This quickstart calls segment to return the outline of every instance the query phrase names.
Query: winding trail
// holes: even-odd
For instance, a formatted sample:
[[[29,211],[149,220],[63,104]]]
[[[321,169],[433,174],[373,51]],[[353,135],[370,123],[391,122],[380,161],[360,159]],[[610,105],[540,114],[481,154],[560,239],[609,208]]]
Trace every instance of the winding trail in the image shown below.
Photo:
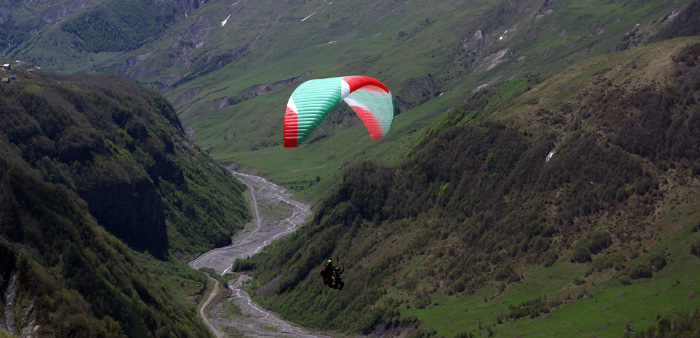
[[[189,266],[195,269],[206,267],[211,268],[222,275],[229,271],[236,259],[249,257],[259,252],[273,241],[293,232],[311,215],[310,206],[295,200],[281,187],[261,177],[236,172],[228,168],[237,178],[247,186],[251,194],[255,218],[255,226],[250,230],[244,231],[231,245],[210,251],[189,262]],[[327,335],[312,333],[294,324],[285,321],[254,303],[242,286],[251,277],[242,275],[229,284],[229,295],[208,309],[207,307],[218,291],[218,283],[200,311],[203,320],[217,337],[253,337],[332,338]],[[242,310],[240,314],[233,314],[226,310],[230,301]],[[266,211],[261,215],[261,209]]]
[[[225,336],[220,332],[219,332],[217,328],[211,324],[205,315],[204,312],[205,309],[216,295],[218,292],[219,286],[219,282],[213,278],[208,276],[210,280],[214,281],[214,289],[210,294],[208,298],[203,304],[199,311],[202,318],[204,322],[214,334],[218,338],[222,338]]]

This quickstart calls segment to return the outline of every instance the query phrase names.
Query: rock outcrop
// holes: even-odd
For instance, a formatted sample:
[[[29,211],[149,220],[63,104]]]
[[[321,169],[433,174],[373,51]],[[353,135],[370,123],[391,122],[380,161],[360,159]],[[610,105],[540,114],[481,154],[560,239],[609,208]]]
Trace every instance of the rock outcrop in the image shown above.
[[[163,203],[155,188],[151,183],[147,181],[129,185],[124,183],[113,186],[93,190],[81,193],[81,197],[88,203],[88,208],[93,217],[110,232],[137,250],[147,250],[157,256],[164,256],[168,247],[168,242]]]

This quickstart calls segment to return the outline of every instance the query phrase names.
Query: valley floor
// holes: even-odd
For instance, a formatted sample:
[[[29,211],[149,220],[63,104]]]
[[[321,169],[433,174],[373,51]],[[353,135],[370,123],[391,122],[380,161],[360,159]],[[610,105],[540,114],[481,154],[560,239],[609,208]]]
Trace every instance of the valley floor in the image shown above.
[[[273,241],[291,233],[311,215],[309,206],[293,199],[283,188],[263,178],[231,171],[248,186],[255,215],[253,228],[245,231],[229,246],[212,250],[191,261],[189,265],[194,268],[211,268],[222,275],[228,272],[236,259],[247,257],[259,252]],[[205,304],[202,314],[206,323],[212,323],[210,326],[217,335],[235,337],[289,337],[293,338],[310,337],[328,338],[328,335],[311,333],[300,327],[285,321],[254,303],[242,286],[251,278],[246,275],[240,275],[230,282],[229,289],[214,298],[212,305]],[[213,294],[218,291],[214,287]]]

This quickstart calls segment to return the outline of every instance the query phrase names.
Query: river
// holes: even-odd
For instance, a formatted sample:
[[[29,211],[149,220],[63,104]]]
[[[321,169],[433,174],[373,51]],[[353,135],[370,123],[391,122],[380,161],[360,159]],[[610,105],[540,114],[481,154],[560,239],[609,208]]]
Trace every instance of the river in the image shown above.
[[[213,269],[218,273],[223,275],[230,270],[235,260],[256,254],[273,241],[293,232],[311,215],[310,207],[306,204],[296,200],[281,187],[270,181],[258,176],[235,172],[229,168],[234,175],[247,186],[251,193],[254,216],[254,226],[238,235],[230,246],[214,249],[200,256],[189,263],[192,268],[199,269],[204,267]],[[242,275],[229,283],[229,290],[214,305],[207,309],[207,305],[214,297],[209,297],[200,313],[206,323],[217,337],[255,337],[330,338],[331,336],[311,332],[294,324],[285,321],[256,304],[242,287],[249,276]],[[226,302],[233,302],[242,312],[231,311],[232,306]]]

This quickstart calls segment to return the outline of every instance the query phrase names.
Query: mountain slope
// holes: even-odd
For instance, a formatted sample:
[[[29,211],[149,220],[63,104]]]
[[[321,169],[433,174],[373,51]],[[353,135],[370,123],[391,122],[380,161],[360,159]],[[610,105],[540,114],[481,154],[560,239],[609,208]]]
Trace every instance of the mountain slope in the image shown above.
[[[224,67],[165,91],[166,96],[174,100],[186,127],[192,126],[195,140],[217,158],[241,162],[261,170],[277,180],[303,192],[318,175],[322,179],[332,175],[354,158],[380,158],[390,160],[390,154],[439,113],[461,102],[463,93],[515,77],[548,76],[585,56],[616,49],[629,32],[638,22],[636,44],[660,27],[661,14],[682,5],[656,1],[641,8],[638,3],[617,4],[600,7],[598,3],[503,2],[443,3],[427,6],[415,3],[358,5],[350,8],[311,2],[303,7],[277,8],[284,13],[266,16],[262,22],[279,20],[262,27],[259,39],[250,32],[228,35],[228,39],[238,39],[233,43],[216,43],[213,31],[210,46],[206,43],[189,58],[195,59],[201,52],[203,58]],[[394,94],[399,108],[394,127],[385,140],[374,143],[368,140],[363,129],[347,109],[332,114],[331,119],[319,129],[304,148],[291,152],[279,146],[280,120],[274,106],[283,106],[297,82],[236,103],[252,93],[254,86],[293,78],[310,70],[315,72],[301,80],[339,74],[361,73],[378,77],[387,84]],[[233,46],[231,54],[256,40],[256,44],[242,57],[224,65],[211,55],[222,46]],[[256,15],[235,16],[251,10],[242,3],[231,8],[233,14],[219,30],[238,29],[237,20],[260,17]],[[317,12],[303,22],[281,19],[287,17],[302,18]],[[286,34],[273,34],[275,29],[285,29]],[[584,27],[596,27],[597,31],[590,31]]]
[[[473,94],[466,104],[439,117],[396,166],[366,162],[350,167],[330,196],[323,200],[313,222],[293,236],[236,268],[256,268],[259,301],[286,317],[309,326],[368,332],[380,325],[394,326],[420,319],[423,327],[417,334],[452,336],[463,333],[532,334],[574,332],[607,335],[645,331],[651,321],[697,307],[698,277],[693,273],[700,265],[696,247],[700,245],[697,167],[700,143],[698,136],[698,38],[667,41],[587,60],[504,103],[498,95],[510,85]],[[341,293],[324,287],[316,274],[325,258],[338,256],[346,269],[346,289]],[[315,304],[299,311],[298,303]]]
[[[242,194],[244,186],[187,140],[172,106],[159,94],[140,87],[125,77],[44,75],[39,76],[14,68],[10,73],[15,79],[0,86],[0,200],[0,289],[3,295],[0,328],[14,335],[147,337],[174,336],[201,337],[210,335],[195,313],[198,296],[206,287],[207,277],[188,268],[181,262],[213,247],[227,244],[249,217]]]
[[[62,184],[75,191],[87,202],[91,214],[108,230],[137,250],[147,250],[159,258],[173,255],[177,257],[190,256],[211,247],[225,245],[248,216],[241,193],[244,187],[198,149],[187,142],[174,110],[161,96],[134,85],[129,79],[116,77],[38,77],[22,71],[14,71],[19,80],[0,88],[3,109],[2,132],[8,143],[19,149],[22,158],[42,173],[49,182]]]
[[[132,336],[156,336],[172,334],[179,336],[208,336],[208,331],[199,321],[195,314],[175,302],[172,296],[158,279],[146,271],[142,265],[135,262],[133,255],[125,245],[104,231],[89,214],[87,204],[63,185],[45,181],[39,172],[24,164],[17,149],[1,142],[2,196],[0,239],[0,288],[4,296],[0,326],[4,331],[21,336],[102,336],[109,337]]]
[[[466,92],[497,85],[514,78],[535,82],[559,72],[572,63],[589,56],[631,47],[655,38],[692,1],[641,1],[613,2],[596,0],[555,2],[538,0],[514,1],[446,1],[428,4],[421,2],[329,2],[325,1],[293,2],[211,0],[189,11],[155,38],[134,50],[95,53],[70,47],[76,35],[54,26],[36,34],[10,55],[48,68],[74,72],[78,70],[125,74],[164,93],[175,105],[189,135],[215,158],[257,168],[279,182],[311,196],[317,196],[335,181],[338,170],[357,158],[378,158],[393,161],[392,154],[441,112],[460,104]],[[385,140],[370,142],[349,109],[338,109],[314,134],[305,146],[292,152],[281,148],[281,117],[290,92],[303,80],[344,74],[362,74],[380,78],[394,93],[398,109],[394,127]],[[180,2],[166,1],[173,6],[183,6]]]
[[[0,4],[0,27],[2,27],[0,35],[0,55],[4,56],[11,52],[37,32],[54,25],[74,14],[96,6],[104,0],[53,0],[50,4],[48,0],[30,2],[19,0],[7,0]]]

